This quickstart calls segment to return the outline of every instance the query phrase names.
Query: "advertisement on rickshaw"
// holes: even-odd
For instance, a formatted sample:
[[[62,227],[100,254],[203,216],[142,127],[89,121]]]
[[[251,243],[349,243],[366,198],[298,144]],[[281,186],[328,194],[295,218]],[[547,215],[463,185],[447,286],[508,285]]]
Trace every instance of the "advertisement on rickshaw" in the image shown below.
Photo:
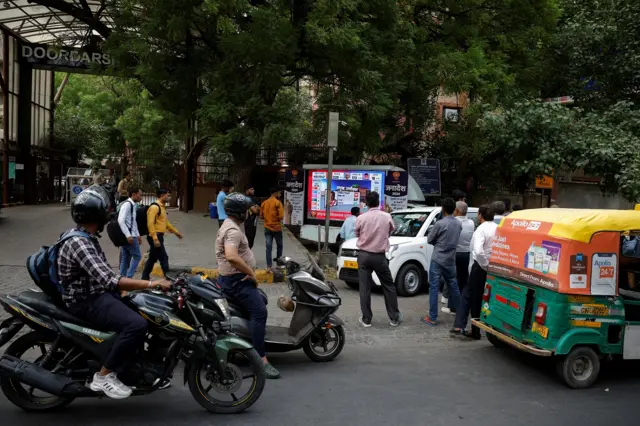
[[[514,279],[526,283],[567,294],[594,295],[612,296],[616,294],[618,271],[619,235],[609,232],[595,233],[588,243],[554,236],[552,231],[553,223],[546,222],[507,218],[497,230],[494,240],[489,272]]]

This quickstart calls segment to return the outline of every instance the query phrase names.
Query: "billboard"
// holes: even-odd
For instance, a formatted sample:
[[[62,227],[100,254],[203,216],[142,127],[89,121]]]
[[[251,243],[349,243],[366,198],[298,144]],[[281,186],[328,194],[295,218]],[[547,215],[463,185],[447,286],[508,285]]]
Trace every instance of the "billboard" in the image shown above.
[[[342,170],[333,170],[332,179],[329,195],[331,201],[330,214],[330,220],[342,221],[351,215],[351,207],[360,207],[362,211],[366,210],[365,199],[367,193],[374,191],[380,193],[380,207],[384,209],[384,193],[385,171],[351,170],[346,169]],[[307,219],[325,219],[325,215],[327,191],[327,169],[307,170]]]
[[[408,158],[408,167],[407,169],[409,174],[421,188],[424,195],[437,196],[441,195],[441,187],[440,164],[439,159],[421,158]]]

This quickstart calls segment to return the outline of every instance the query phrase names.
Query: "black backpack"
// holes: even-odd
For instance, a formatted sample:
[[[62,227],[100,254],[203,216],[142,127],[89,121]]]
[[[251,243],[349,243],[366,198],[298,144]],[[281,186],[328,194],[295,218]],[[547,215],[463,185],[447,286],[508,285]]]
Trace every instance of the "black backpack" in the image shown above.
[[[117,247],[121,247],[129,244],[125,235],[122,231],[118,222],[118,214],[116,214],[109,222],[106,227],[107,233],[109,237],[113,244]],[[131,216],[133,216],[133,209],[137,208],[132,202],[132,207]],[[124,203],[123,202],[120,206],[121,209]],[[124,202],[129,202],[128,200]]]
[[[56,304],[62,304],[62,294],[64,289],[59,280],[57,260],[59,249],[66,240],[75,237],[91,238],[91,236],[85,232],[77,230],[73,230],[63,234],[55,244],[50,246],[44,246],[38,251],[27,258],[27,269],[32,279],[44,293],[53,299]]]
[[[158,206],[158,213],[156,218],[160,216],[161,210],[160,206],[157,202],[153,202],[148,206],[142,206],[137,210],[137,214],[136,221],[140,235],[144,236],[149,234],[147,223],[147,213],[149,208],[154,205]]]

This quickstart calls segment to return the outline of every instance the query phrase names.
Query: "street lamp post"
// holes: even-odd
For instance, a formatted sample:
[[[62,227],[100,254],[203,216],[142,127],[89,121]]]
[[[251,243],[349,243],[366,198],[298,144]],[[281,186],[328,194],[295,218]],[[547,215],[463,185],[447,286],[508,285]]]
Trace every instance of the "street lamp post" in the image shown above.
[[[330,112],[329,116],[327,145],[328,149],[328,169],[326,194],[325,217],[325,226],[323,251],[319,255],[319,262],[324,265],[334,266],[336,261],[336,257],[329,249],[330,210],[331,204],[331,191],[333,167],[333,154],[338,144],[339,116],[339,112]]]

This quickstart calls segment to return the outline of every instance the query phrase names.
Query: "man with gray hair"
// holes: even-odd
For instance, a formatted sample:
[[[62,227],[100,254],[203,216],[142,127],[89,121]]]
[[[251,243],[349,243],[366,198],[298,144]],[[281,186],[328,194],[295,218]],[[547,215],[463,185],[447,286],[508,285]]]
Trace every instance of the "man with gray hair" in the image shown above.
[[[453,215],[462,224],[462,229],[456,249],[456,274],[459,288],[461,293],[467,284],[469,275],[470,253],[470,247],[471,239],[475,230],[475,222],[467,217],[468,207],[467,203],[463,201],[458,201]],[[447,306],[440,309],[445,313],[455,314],[456,307],[452,305],[451,300],[447,298]]]
[[[494,201],[491,206],[492,209],[494,213],[494,222],[499,225],[501,221],[506,215],[505,216],[506,207],[505,203],[502,201]]]

